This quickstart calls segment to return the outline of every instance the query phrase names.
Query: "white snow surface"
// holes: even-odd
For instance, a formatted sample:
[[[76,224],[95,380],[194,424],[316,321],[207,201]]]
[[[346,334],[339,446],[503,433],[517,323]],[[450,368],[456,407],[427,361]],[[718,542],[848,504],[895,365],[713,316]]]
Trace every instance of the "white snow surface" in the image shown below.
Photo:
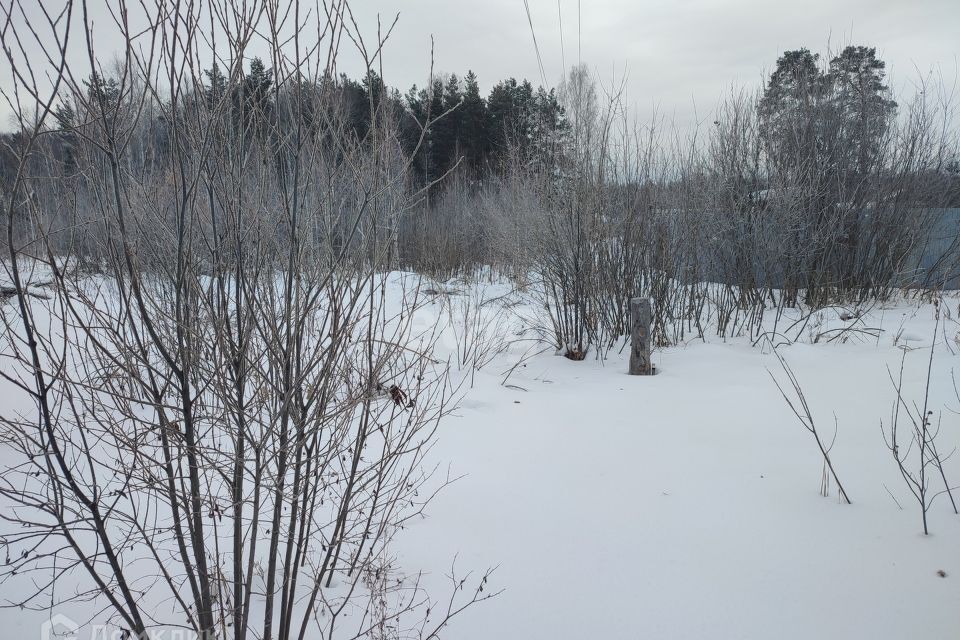
[[[831,458],[853,504],[841,504],[834,484],[829,497],[820,496],[821,457],[813,438],[796,420],[770,377],[784,378],[768,345],[745,338],[696,340],[655,351],[656,377],[627,376],[628,349],[613,349],[608,360],[573,362],[546,350],[507,373],[534,344],[515,335],[537,310],[530,301],[510,306],[498,300],[483,307],[510,320],[486,323],[487,337],[504,350],[478,372],[458,364],[456,340],[448,327],[437,352],[465,382],[459,410],[442,422],[431,460],[461,477],[437,496],[424,517],[397,535],[393,550],[401,567],[410,572],[425,571],[425,586],[439,599],[449,591],[448,573],[455,558],[457,575],[497,566],[488,589],[503,593],[458,615],[441,636],[452,639],[758,639],[960,638],[960,521],[945,494],[935,499],[930,512],[930,535],[923,536],[919,506],[907,489],[882,436],[881,422],[888,425],[895,396],[889,373],[896,376],[906,345],[905,394],[921,404],[930,346],[936,339],[930,390],[931,408],[942,421],[938,445],[942,453],[960,446],[960,407],[951,373],[960,366],[958,298],[944,300],[949,314],[934,337],[934,306],[907,299],[872,310],[860,323],[884,329],[878,339],[855,334],[846,343],[802,340],[778,349],[798,376],[819,428],[830,438],[837,429]],[[0,610],[0,638],[34,638],[43,614]],[[505,284],[451,286],[452,295],[493,299],[510,291]],[[422,310],[424,325],[452,320],[441,308],[443,295]],[[960,454],[946,462],[947,480],[960,486]],[[9,384],[0,383],[3,404],[19,401]],[[838,313],[826,311],[823,326],[843,326]],[[944,488],[935,477],[932,491]]]
[[[821,458],[815,442],[790,411],[767,371],[784,379],[773,353],[747,339],[699,341],[654,352],[658,376],[626,376],[628,349],[612,352],[608,362],[574,362],[546,352],[516,370],[503,387],[503,371],[517,359],[507,356],[479,372],[459,411],[442,425],[436,453],[464,477],[438,496],[426,519],[400,537],[402,565],[448,570],[443,562],[458,553],[457,568],[498,565],[491,587],[506,589],[501,595],[466,612],[453,622],[448,637],[463,640],[495,638],[821,639],[886,638],[960,639],[960,520],[943,494],[932,504],[929,536],[923,536],[919,507],[905,486],[881,432],[881,420],[888,424],[895,395],[887,366],[896,377],[907,337],[905,391],[920,404],[934,326],[934,306],[904,302],[863,317],[863,326],[888,328],[878,338],[778,347],[799,378],[819,428],[829,437],[838,430],[831,457],[853,504],[841,504],[834,485],[828,498],[820,496]],[[931,385],[931,409],[943,416],[939,447],[942,453],[960,445],[960,415],[950,373],[960,361],[949,349],[960,327],[948,320],[938,330]],[[947,479],[960,485],[960,459],[955,455],[946,465]],[[947,302],[957,317],[957,300]]]

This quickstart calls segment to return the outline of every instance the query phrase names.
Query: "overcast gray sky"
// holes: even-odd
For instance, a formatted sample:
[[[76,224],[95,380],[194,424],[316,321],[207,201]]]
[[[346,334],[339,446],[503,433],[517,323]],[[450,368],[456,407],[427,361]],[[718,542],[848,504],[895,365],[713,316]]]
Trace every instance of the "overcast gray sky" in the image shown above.
[[[640,114],[649,113],[653,105],[681,120],[693,118],[694,106],[703,118],[732,84],[759,84],[783,51],[806,46],[817,53],[851,43],[875,46],[886,63],[895,89],[907,89],[920,72],[938,68],[951,84],[956,80],[960,43],[960,0],[651,0],[581,0],[579,24],[577,0],[529,0],[530,12],[548,82],[557,84],[565,66],[577,62],[578,54],[601,78],[614,79],[627,73],[629,100],[638,105]],[[391,46],[386,71],[393,83],[405,87],[423,77],[429,61],[429,35],[434,34],[439,71],[462,73],[472,67],[486,89],[497,79],[515,75],[538,81],[540,74],[523,0],[490,0],[481,3],[435,0],[404,0],[393,2],[361,2],[362,14],[375,19],[375,11],[400,11],[400,25]]]
[[[581,59],[603,80],[627,77],[628,100],[643,118],[654,108],[687,127],[695,115],[706,119],[719,98],[733,85],[759,85],[782,51],[805,46],[821,54],[849,43],[875,46],[887,65],[894,89],[906,93],[918,75],[936,68],[950,85],[956,81],[960,48],[960,0],[795,0],[787,3],[773,0],[581,0],[580,8],[575,0],[528,0],[532,24],[540,49],[547,84],[557,85],[565,68]],[[386,23],[399,11],[399,22],[386,50],[385,71],[387,83],[404,91],[413,83],[423,86],[429,73],[430,35],[434,37],[437,72],[464,74],[470,68],[478,74],[484,92],[498,79],[512,76],[542,83],[524,0],[394,0],[355,0],[352,4],[362,29],[374,36],[378,12]],[[102,59],[120,46],[105,28],[96,38]],[[95,22],[106,26],[106,12],[97,0],[91,0]],[[360,67],[344,56],[342,69],[355,76]],[[0,82],[6,90],[10,86],[9,70],[0,70]],[[6,128],[9,112],[3,104],[0,119]],[[16,1],[29,7],[29,0],[0,0],[5,7]]]

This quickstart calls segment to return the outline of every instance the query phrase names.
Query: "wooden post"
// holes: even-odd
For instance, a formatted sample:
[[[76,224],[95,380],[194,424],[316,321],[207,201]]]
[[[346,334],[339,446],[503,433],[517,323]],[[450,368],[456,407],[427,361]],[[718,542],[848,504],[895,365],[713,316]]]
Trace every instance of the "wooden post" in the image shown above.
[[[651,302],[649,298],[632,298],[630,302],[631,324],[631,352],[629,370],[629,375],[649,375],[653,374],[651,358],[651,331],[652,313]]]

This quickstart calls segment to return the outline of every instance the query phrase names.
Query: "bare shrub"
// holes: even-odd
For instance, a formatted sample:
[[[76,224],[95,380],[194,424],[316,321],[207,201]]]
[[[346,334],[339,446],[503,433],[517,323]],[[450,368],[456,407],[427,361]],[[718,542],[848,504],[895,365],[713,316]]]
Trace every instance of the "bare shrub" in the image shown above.
[[[439,420],[455,406],[448,371],[431,357],[431,342],[407,349],[418,296],[383,272],[395,261],[398,219],[417,197],[405,188],[408,165],[397,138],[394,114],[371,93],[365,130],[351,129],[334,67],[339,41],[353,41],[371,78],[387,34],[371,46],[364,42],[345,3],[318,15],[293,4],[289,15],[220,1],[185,9],[172,21],[163,6],[143,7],[136,26],[118,21],[127,54],[110,76],[100,67],[85,13],[68,1],[62,20],[50,7],[37,18],[4,15],[5,44],[35,37],[48,55],[49,67],[14,48],[5,51],[19,90],[36,102],[13,104],[21,130],[17,179],[3,199],[13,307],[4,307],[4,375],[36,409],[22,414],[4,408],[0,422],[15,460],[4,469],[0,489],[9,516],[0,543],[9,558],[0,577],[18,590],[20,607],[50,608],[69,600],[88,601],[130,636],[144,639],[153,628],[186,627],[203,639],[389,635],[396,624],[430,638],[457,612],[491,594],[456,586],[446,613],[435,613],[418,580],[384,583],[390,541],[445,482],[423,465]],[[35,172],[31,166],[43,141],[68,132],[74,146],[70,172]],[[81,78],[66,56],[66,40],[78,19],[95,76]],[[63,242],[62,223],[78,211],[96,221],[77,242]],[[253,40],[265,46],[269,63],[242,73]],[[73,106],[69,127],[49,128],[57,99]],[[49,301],[31,295],[31,270],[52,281]],[[313,31],[319,34],[321,49],[284,48]],[[217,41],[216,64],[202,70],[202,42]],[[52,73],[52,91],[33,79]]]
[[[820,490],[821,495],[825,497],[829,496],[831,477],[837,486],[840,499],[847,504],[852,504],[837,475],[830,457],[830,453],[836,437],[836,430],[829,444],[818,430],[807,400],[798,379],[781,354],[775,348],[773,352],[785,375],[792,391],[791,395],[770,371],[770,376],[793,413],[804,427],[814,438],[823,459],[823,466]]]
[[[881,425],[885,442],[893,457],[905,484],[920,507],[924,535],[929,534],[928,513],[933,501],[945,493],[950,499],[954,512],[957,513],[957,505],[944,470],[944,462],[950,455],[942,455],[937,446],[937,439],[940,433],[940,422],[933,423],[934,413],[930,408],[930,387],[934,353],[937,341],[942,302],[938,300],[935,304],[936,320],[927,365],[922,403],[908,402],[904,392],[904,370],[908,349],[904,347],[899,372],[896,378],[889,372],[896,395],[888,427]],[[938,477],[943,484],[943,490],[932,491],[932,484]],[[903,432],[904,422],[908,423],[908,437],[904,438]]]

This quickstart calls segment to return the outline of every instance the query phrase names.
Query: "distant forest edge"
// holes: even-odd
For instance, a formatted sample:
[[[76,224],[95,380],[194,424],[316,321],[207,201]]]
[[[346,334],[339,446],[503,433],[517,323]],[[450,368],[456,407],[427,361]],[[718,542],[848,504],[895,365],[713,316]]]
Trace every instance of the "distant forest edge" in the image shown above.
[[[290,124],[305,113],[293,115],[283,107],[290,102],[316,99],[316,103],[341,112],[348,134],[360,142],[369,136],[374,113],[387,114],[395,125],[400,151],[413,159],[409,179],[419,187],[436,182],[458,167],[470,180],[480,180],[489,173],[504,171],[511,151],[527,158],[543,157],[568,133],[569,127],[555,88],[534,87],[529,80],[506,79],[496,83],[485,98],[481,93],[476,75],[470,70],[462,78],[455,74],[436,77],[428,88],[411,87],[405,94],[388,86],[374,69],[357,81],[344,74],[326,75],[315,82],[306,78],[290,79],[280,85],[261,58],[253,58],[245,69],[239,66],[229,78],[218,64],[206,70],[191,95],[178,98],[184,109],[189,109],[191,101],[201,101],[210,107],[225,99],[232,125],[238,133],[256,134],[266,122]],[[71,132],[99,114],[90,112],[90,105],[106,103],[106,117],[113,117],[110,112],[122,110],[132,96],[123,95],[117,76],[95,73],[83,81],[86,96],[64,96],[57,108],[49,152],[60,161],[64,174],[71,172],[75,140]],[[161,167],[167,161],[163,115],[145,127],[155,138],[149,162]],[[1,172],[4,182],[12,181],[15,165],[9,152],[18,134],[2,134],[4,154]],[[320,114],[306,115],[306,125],[320,122]],[[427,122],[431,123],[421,145],[421,135]]]
[[[138,177],[174,172],[179,121],[199,125],[213,117],[224,148],[253,150],[283,175],[292,140],[330,146],[329,162],[345,161],[344,142],[357,148],[386,148],[405,169],[404,217],[389,228],[394,237],[393,265],[446,274],[471,265],[498,264],[520,272],[546,244],[588,252],[608,236],[627,243],[640,230],[675,261],[685,237],[701,237],[695,251],[704,253],[682,268],[683,280],[700,277],[738,284],[784,287],[876,287],[894,283],[955,282],[960,173],[953,108],[934,85],[923,84],[906,105],[895,101],[886,83],[886,66],[872,47],[848,46],[827,61],[805,48],[785,52],[760,91],[734,90],[719,103],[714,121],[683,135],[662,122],[634,123],[617,87],[601,87],[585,65],[573,68],[555,89],[512,78],[497,82],[485,97],[473,72],[433,76],[427,87],[414,86],[404,93],[388,86],[372,67],[360,80],[329,71],[314,79],[287,71],[282,79],[258,57],[223,68],[217,63],[181,84],[175,97],[147,92],[131,71],[97,72],[62,93],[26,165],[30,180],[65,178],[81,190],[96,142],[93,129],[123,131],[125,170]],[[3,134],[0,151],[0,187],[13,184],[22,132]]]
[[[228,77],[217,63],[205,71],[190,96],[180,96],[179,103],[186,106],[194,99],[212,104],[226,98],[234,127],[256,131],[258,120],[277,120],[281,125],[290,114],[277,106],[293,92],[336,96],[323,102],[343,111],[349,131],[358,141],[369,136],[373,111],[385,110],[392,115],[402,152],[414,158],[409,177],[418,186],[433,184],[456,168],[472,182],[508,170],[511,158],[557,161],[571,134],[571,124],[556,88],[535,87],[528,79],[507,78],[496,83],[484,98],[475,73],[436,75],[429,87],[412,86],[405,94],[388,86],[373,68],[359,80],[343,74],[325,74],[321,79],[291,78],[280,84],[261,58],[255,56],[244,69],[240,64]],[[844,153],[853,154],[856,168],[864,173],[898,107],[885,83],[885,63],[877,57],[875,47],[849,46],[831,60],[826,70],[818,66],[820,56],[805,49],[784,52],[755,106],[765,124],[762,135],[778,146],[787,145],[800,116],[802,98],[809,98],[816,117],[824,121],[838,116],[847,121]],[[97,114],[84,109],[103,100],[109,111],[118,110],[134,96],[122,95],[118,77],[93,73],[84,83],[87,101],[64,95],[55,114],[56,133],[48,150],[62,162],[63,172],[70,172],[74,139],[70,132]],[[10,183],[15,166],[11,153],[17,133],[0,134],[3,145],[0,168],[3,183]],[[162,115],[159,121],[147,126],[156,139],[151,161],[161,166],[165,162]],[[941,168],[952,180],[960,177],[960,158],[954,156]],[[953,187],[944,206],[960,207],[960,188]],[[589,74],[584,66],[571,72],[572,81]],[[421,132],[427,122],[432,122],[420,145]],[[762,177],[757,176],[756,189],[764,188]]]

